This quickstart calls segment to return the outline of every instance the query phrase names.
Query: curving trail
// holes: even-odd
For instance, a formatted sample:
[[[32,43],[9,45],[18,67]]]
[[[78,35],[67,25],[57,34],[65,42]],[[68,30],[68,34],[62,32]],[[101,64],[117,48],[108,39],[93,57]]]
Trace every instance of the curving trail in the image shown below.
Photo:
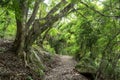
[[[60,59],[59,66],[57,66],[49,71],[46,75],[45,78],[45,80],[88,80],[86,78],[74,71],[74,68],[77,62],[70,56],[62,55],[58,55]]]

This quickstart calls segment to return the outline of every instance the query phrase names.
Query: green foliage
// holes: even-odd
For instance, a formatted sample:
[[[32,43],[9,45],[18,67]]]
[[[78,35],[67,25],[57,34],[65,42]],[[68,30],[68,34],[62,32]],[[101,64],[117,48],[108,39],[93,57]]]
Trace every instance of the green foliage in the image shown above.
[[[110,2],[106,0],[107,1],[99,2],[96,1],[96,2],[88,0],[85,0],[87,1],[83,1],[88,5],[89,8],[88,9],[85,5],[79,4],[75,7],[77,8],[81,8],[75,13],[73,13],[68,16],[60,21],[59,22],[58,27],[52,29],[49,33],[53,40],[50,43],[55,46],[50,46],[55,49],[57,47],[59,54],[63,54],[74,55],[75,57],[79,62],[79,64],[75,67],[79,70],[82,71],[92,71],[95,73],[100,71],[104,78],[108,80],[108,79],[112,78],[112,79],[116,77],[116,80],[119,78],[120,78],[120,76],[116,75],[118,74],[117,70],[118,70],[120,65],[119,62],[119,53],[120,49],[119,45],[120,35],[120,26],[119,28],[120,23],[118,18],[114,17],[110,17],[112,12],[112,16],[118,15],[118,14],[120,11],[116,10],[117,5],[108,10],[108,7],[105,5],[113,5],[118,1],[112,1],[114,2],[110,4]],[[69,0],[70,2],[75,1],[73,0]],[[110,15],[109,18],[107,15]],[[101,4],[101,6],[98,5]],[[99,12],[96,11],[99,10]],[[104,15],[104,16],[102,15],[103,13]],[[62,38],[62,42],[61,40]]]
[[[0,28],[0,37],[3,38],[10,38],[15,37],[16,30],[15,32],[16,28],[15,23],[14,14],[11,10],[7,9],[3,10],[4,9],[0,9],[1,13],[0,19],[1,17],[0,21],[0,25],[1,23]]]
[[[28,76],[26,80],[33,80],[31,76]]]
[[[74,9],[71,10],[68,16],[66,16],[61,19],[56,23],[53,25],[53,29],[51,25],[50,27],[51,29],[47,31],[43,32],[43,33],[40,37],[43,41],[43,47],[47,49],[52,54],[56,53],[59,54],[73,55],[79,63],[76,67],[79,71],[86,71],[101,72],[101,75],[108,80],[110,79],[108,78],[113,78],[116,80],[120,78],[120,67],[120,14],[120,7],[119,0],[66,0],[70,3],[71,3],[75,4]],[[19,6],[17,5],[18,1],[16,0],[12,0],[16,2],[14,2],[14,7],[16,8],[11,8],[11,6],[8,8],[4,7],[4,9],[0,7],[0,33],[0,37],[14,37],[16,33],[15,31],[16,29],[15,25],[14,12],[11,10],[16,9],[16,11]],[[43,19],[47,14],[60,0],[49,0],[48,4],[44,2],[41,2],[40,6],[39,11],[36,18]],[[32,10],[34,5],[32,4],[34,0],[29,0],[29,4],[28,4],[31,10]],[[2,4],[1,2],[0,5],[1,6],[11,5],[11,3],[5,5],[6,0],[2,0]],[[58,13],[59,13],[60,9],[58,11],[51,15]],[[16,12],[18,18],[20,17],[18,12],[17,14]],[[38,72],[43,73],[42,71],[38,70]],[[45,23],[45,21],[41,21],[41,23]],[[62,10],[63,6],[61,6]]]

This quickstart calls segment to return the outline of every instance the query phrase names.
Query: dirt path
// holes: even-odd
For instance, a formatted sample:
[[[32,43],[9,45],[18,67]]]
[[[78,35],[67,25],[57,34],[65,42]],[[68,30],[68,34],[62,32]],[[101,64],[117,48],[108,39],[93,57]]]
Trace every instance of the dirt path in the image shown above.
[[[65,56],[59,56],[60,59],[59,66],[56,67],[52,69],[46,74],[45,79],[46,80],[88,80],[86,79],[81,75],[74,71],[74,68],[76,64],[76,62],[71,56],[67,56],[63,55]]]

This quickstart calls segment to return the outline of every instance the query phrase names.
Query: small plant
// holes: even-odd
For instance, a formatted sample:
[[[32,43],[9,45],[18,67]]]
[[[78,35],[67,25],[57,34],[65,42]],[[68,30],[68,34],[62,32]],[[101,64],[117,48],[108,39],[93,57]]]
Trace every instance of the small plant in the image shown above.
[[[28,76],[26,80],[33,80],[31,76]]]

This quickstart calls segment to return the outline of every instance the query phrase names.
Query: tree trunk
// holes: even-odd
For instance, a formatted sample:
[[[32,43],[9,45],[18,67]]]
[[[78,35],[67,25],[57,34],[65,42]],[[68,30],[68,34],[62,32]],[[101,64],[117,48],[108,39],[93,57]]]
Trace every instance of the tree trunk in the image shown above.
[[[17,26],[17,31],[16,38],[14,44],[15,50],[16,48],[16,53],[21,53],[23,50],[25,38],[24,31],[24,27],[23,29],[24,25],[22,24],[23,23],[18,20],[16,20]]]
[[[13,3],[16,7],[14,8],[15,10],[16,26],[17,26],[16,37],[14,43],[14,47],[17,54],[20,55],[22,54],[25,42],[25,31],[26,17],[26,5],[25,7],[26,1],[21,0],[17,1],[19,0],[14,0]]]
[[[13,0],[14,5],[16,6],[15,9],[15,14],[16,20],[17,30],[16,37],[14,43],[14,47],[16,51],[17,54],[20,55],[24,55],[24,51],[26,54],[28,50],[29,53],[29,51],[32,46],[32,45],[35,41],[43,32],[49,28],[51,28],[52,25],[61,18],[65,16],[69,13],[70,9],[72,9],[73,5],[74,4],[69,3],[70,4],[66,5],[67,3],[66,1],[63,1],[58,4],[54,7],[53,8],[50,12],[49,11],[47,16],[46,14],[46,17],[41,20],[44,20],[44,24],[40,19],[35,19],[35,17],[38,11],[39,7],[39,5],[42,0],[36,0],[34,4],[33,12],[32,13],[30,18],[29,16],[29,20],[26,16],[27,16],[28,9],[27,11],[28,7],[27,5],[26,7],[27,1],[28,0]],[[63,3],[65,7],[64,7],[57,15],[56,11],[59,10],[59,6],[62,5]],[[53,16],[53,14],[55,14],[56,12],[56,15]],[[30,27],[31,25],[31,29]]]

